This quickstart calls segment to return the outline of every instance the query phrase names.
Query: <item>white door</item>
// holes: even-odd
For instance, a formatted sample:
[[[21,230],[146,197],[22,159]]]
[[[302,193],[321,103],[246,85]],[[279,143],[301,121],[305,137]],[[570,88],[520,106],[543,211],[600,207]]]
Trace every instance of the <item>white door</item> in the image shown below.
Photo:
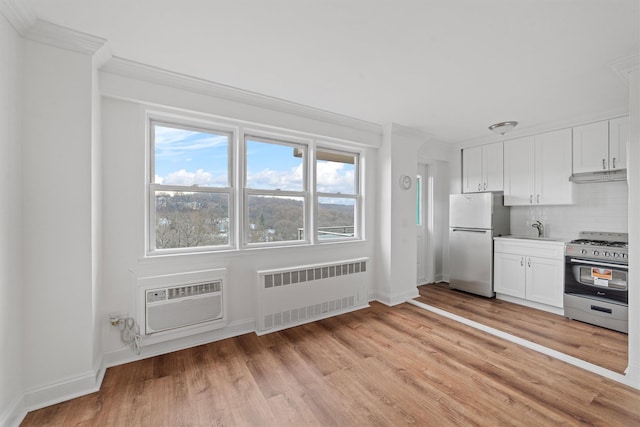
[[[506,141],[504,145],[504,204],[509,206],[520,205],[530,205],[534,203],[534,171],[535,141],[533,136]]]
[[[526,299],[542,303],[561,308],[563,307],[564,283],[563,271],[564,262],[560,260],[534,257],[527,257],[526,280]]]
[[[609,134],[608,121],[602,121],[573,128],[573,173],[594,172],[608,170],[608,145]]]
[[[610,120],[609,123],[609,169],[612,170],[626,169],[626,148],[629,143],[629,116],[619,118]]]
[[[571,204],[573,200],[572,193],[572,184],[569,180],[572,168],[572,148],[571,128],[536,135],[535,140],[535,191],[533,204]]]
[[[417,281],[419,285],[427,283],[427,218],[426,199],[427,185],[425,185],[427,181],[426,164],[419,164],[415,187],[416,193],[416,209],[417,239]]]
[[[525,284],[525,257],[522,255],[503,253],[496,253],[494,259],[494,291],[500,293],[521,298],[525,298],[526,287]]]

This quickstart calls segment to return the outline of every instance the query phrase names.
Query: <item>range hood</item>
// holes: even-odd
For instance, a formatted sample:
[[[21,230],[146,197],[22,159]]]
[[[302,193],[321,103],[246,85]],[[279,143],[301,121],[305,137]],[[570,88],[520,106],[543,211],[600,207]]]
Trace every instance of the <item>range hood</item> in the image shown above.
[[[627,169],[619,169],[621,170],[597,172],[575,173],[568,179],[572,182],[577,184],[606,182],[625,181],[627,180]]]

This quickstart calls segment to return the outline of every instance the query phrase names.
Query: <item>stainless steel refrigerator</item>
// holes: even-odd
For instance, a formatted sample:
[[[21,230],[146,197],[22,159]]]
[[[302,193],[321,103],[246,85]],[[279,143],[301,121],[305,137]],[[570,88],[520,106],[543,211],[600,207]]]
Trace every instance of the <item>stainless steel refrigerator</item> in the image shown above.
[[[478,193],[456,194],[450,195],[449,219],[449,258],[450,274],[449,287],[487,297],[495,296],[493,289],[493,237],[510,234],[510,208],[503,205],[503,193]]]

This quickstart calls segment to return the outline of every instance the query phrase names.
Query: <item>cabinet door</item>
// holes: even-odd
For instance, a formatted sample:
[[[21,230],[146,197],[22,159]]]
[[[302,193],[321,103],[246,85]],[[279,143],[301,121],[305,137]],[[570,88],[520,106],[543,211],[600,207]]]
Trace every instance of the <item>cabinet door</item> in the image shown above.
[[[462,176],[463,182],[462,187],[462,191],[466,193],[483,191],[482,186],[482,147],[472,147],[462,150],[462,161],[463,167]]]
[[[504,163],[503,154],[503,145],[502,141],[497,143],[489,144],[482,147],[482,165],[483,187],[485,191],[503,191],[503,167]]]
[[[608,151],[609,131],[608,127],[609,121],[603,121],[573,128],[573,173],[594,172],[607,170],[609,156]]]
[[[517,255],[504,253],[494,253],[494,292],[521,298],[525,298],[526,293],[525,280],[525,257],[521,255]]]
[[[572,158],[571,129],[563,129],[557,131],[549,132],[535,136],[535,186],[534,203],[548,205],[569,204],[573,203],[573,184],[569,181],[572,171]]]
[[[533,203],[534,189],[534,158],[535,154],[534,145],[534,136],[505,141],[504,146],[504,204],[512,206],[515,205],[529,205]]]
[[[552,259],[533,257],[527,257],[526,264],[526,299],[537,302],[561,308],[563,307],[564,281],[564,266],[563,261]]]
[[[615,170],[626,169],[626,148],[629,142],[629,116],[619,118],[610,120],[609,123],[609,170]]]

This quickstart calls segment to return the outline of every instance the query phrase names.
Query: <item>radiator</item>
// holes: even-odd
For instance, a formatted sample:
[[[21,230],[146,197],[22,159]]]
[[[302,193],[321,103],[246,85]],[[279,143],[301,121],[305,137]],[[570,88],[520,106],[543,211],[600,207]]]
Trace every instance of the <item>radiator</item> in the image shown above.
[[[330,263],[291,267],[277,270],[258,271],[259,290],[258,294],[257,333],[260,335],[362,308],[368,307],[368,285],[370,278],[367,268],[368,258],[363,258]]]
[[[177,274],[148,277],[138,279],[138,318],[143,336],[148,336],[161,333],[180,332],[183,337],[186,330],[198,328],[194,333],[219,328],[225,326],[225,300],[224,296],[225,280],[225,269],[217,269]]]

